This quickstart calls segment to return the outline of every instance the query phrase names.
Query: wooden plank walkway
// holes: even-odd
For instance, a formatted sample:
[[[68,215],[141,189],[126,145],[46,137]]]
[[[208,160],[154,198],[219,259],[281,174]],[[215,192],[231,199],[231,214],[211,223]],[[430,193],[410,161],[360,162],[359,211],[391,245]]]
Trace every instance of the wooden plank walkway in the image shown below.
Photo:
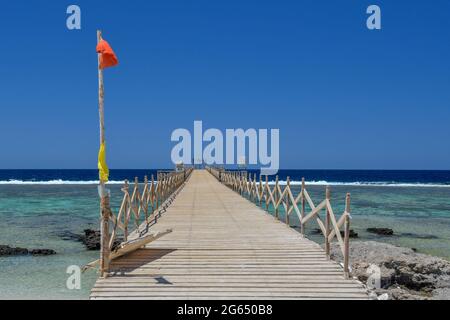
[[[334,262],[326,259],[324,252],[318,244],[304,238],[300,234],[222,184],[205,170],[195,170],[186,185],[172,204],[152,228],[156,230],[174,229],[172,233],[168,234],[140,249],[115,260],[111,264],[111,275],[106,278],[99,278],[91,292],[91,299],[367,299],[367,293],[358,281],[344,279],[342,268]]]

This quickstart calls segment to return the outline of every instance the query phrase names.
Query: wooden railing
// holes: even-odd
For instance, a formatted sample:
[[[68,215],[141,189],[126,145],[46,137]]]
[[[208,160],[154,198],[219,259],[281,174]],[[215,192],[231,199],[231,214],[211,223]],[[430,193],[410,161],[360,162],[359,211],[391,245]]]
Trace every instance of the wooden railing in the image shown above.
[[[125,180],[124,185],[121,189],[123,193],[123,198],[117,214],[114,214],[109,204],[109,194],[105,199],[104,208],[101,219],[101,242],[100,259],[90,263],[85,268],[94,266],[95,264],[100,263],[100,271],[102,276],[107,276],[110,261],[129,252],[133,251],[171,231],[167,230],[153,233],[148,232],[151,225],[155,224],[161,215],[172,202],[185,182],[187,181],[193,169],[189,168],[182,171],[158,171],[156,181],[152,175],[150,180],[145,176],[143,183],[139,183],[138,178],[135,179],[131,194],[129,182]]]
[[[209,167],[206,169],[221,182],[248,199],[269,211],[271,206],[276,217],[279,218],[280,212],[280,208],[284,210],[284,215],[285,223],[290,225],[290,216],[294,211],[297,215],[300,225],[300,233],[305,236],[305,227],[307,223],[315,219],[324,237],[325,251],[327,258],[330,258],[330,243],[336,238],[343,255],[344,261],[343,265],[345,277],[349,278],[349,256],[350,214],[350,194],[346,193],[345,209],[341,216],[337,219],[331,204],[331,196],[330,187],[326,185],[325,195],[325,199],[316,206],[312,200],[306,188],[305,180],[303,177],[300,191],[295,197],[288,176],[285,187],[280,185],[279,180],[277,175],[273,188],[270,187],[267,174],[263,182],[261,174],[258,181],[255,173],[253,177],[246,171],[227,171],[220,169]],[[322,211],[325,211],[325,221],[323,221],[320,215]],[[340,229],[344,225],[343,236]],[[305,209],[309,207],[308,211]]]

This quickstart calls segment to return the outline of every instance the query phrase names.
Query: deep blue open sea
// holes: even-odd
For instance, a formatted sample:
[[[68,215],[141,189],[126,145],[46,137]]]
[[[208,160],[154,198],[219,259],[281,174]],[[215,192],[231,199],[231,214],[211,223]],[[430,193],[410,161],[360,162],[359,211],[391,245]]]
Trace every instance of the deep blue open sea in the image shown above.
[[[26,256],[14,257],[0,257],[0,298],[21,298],[86,299],[97,276],[94,270],[82,274],[82,290],[69,290],[66,286],[67,275],[66,270],[69,265],[83,265],[98,258],[98,252],[86,251],[81,243],[61,239],[60,235],[65,232],[81,233],[85,228],[99,229],[99,218],[97,184],[98,175],[97,170],[0,170],[0,244],[33,248],[49,248],[57,251],[58,255],[39,257]],[[372,239],[415,248],[420,252],[431,254],[450,259],[450,171],[396,171],[374,170],[281,170],[278,175],[281,182],[285,182],[288,175],[297,193],[302,176],[306,178],[308,190],[314,201],[323,200],[326,184],[331,185],[333,207],[337,213],[343,210],[345,194],[350,191],[352,199],[352,227],[362,240]],[[156,170],[111,170],[110,185],[113,209],[119,206],[122,196],[120,188],[124,179],[133,180],[136,175],[142,182],[144,175],[156,174]],[[367,227],[388,227],[393,229],[396,235],[391,237],[381,237],[366,232]],[[307,231],[312,240],[321,240],[311,232],[315,226],[311,225]],[[294,217],[291,224],[297,224]]]
[[[285,181],[289,175],[291,181],[298,182],[304,177],[311,184],[356,185],[377,185],[381,186],[385,185],[398,186],[450,186],[450,170],[445,171],[429,170],[280,170],[278,173],[280,181]],[[62,184],[66,183],[73,184],[85,184],[96,183],[98,179],[98,174],[97,170],[91,169],[60,170],[56,169],[48,170],[0,170],[0,184]],[[151,176],[152,174],[156,175],[157,170],[151,169],[112,169],[110,172],[110,179],[112,183],[121,183],[124,179],[133,180],[136,176],[141,179],[146,175]],[[259,174],[259,170],[248,170],[253,174]],[[274,176],[271,176],[271,180],[274,181]]]

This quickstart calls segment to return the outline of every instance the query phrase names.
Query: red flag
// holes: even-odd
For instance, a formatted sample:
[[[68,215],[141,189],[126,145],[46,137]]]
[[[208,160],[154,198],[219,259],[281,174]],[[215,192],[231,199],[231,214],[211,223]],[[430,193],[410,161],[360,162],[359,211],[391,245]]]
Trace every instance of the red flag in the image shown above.
[[[96,51],[101,54],[100,59],[100,68],[103,69],[105,68],[114,66],[118,64],[118,59],[110,45],[104,40],[99,40],[101,41],[97,44]]]

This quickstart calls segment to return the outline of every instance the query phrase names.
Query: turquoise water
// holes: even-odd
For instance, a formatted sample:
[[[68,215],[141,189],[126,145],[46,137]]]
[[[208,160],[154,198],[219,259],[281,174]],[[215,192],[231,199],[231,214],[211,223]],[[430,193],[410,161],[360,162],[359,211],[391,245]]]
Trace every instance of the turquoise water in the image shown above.
[[[0,298],[53,299],[86,299],[97,275],[93,269],[82,274],[82,286],[80,290],[69,290],[66,286],[67,275],[66,270],[69,265],[82,266],[89,262],[98,258],[98,252],[86,250],[81,243],[61,239],[60,233],[66,231],[81,233],[86,228],[99,228],[99,218],[97,189],[95,185],[12,185],[0,185],[0,244],[33,248],[48,248],[56,250],[58,254],[53,256],[34,257],[30,256],[10,257],[0,257]],[[342,212],[346,192],[352,193],[352,227],[359,235],[361,239],[372,239],[415,248],[420,252],[428,253],[450,259],[450,187],[406,187],[384,186],[332,186],[332,203],[336,213]],[[368,227],[388,227],[393,229],[398,236],[384,237],[369,234],[364,230]],[[317,204],[324,198],[324,186],[309,186],[308,190]],[[113,207],[117,208],[121,199],[120,185],[110,185]],[[316,227],[313,223],[307,228],[311,238],[320,242],[322,237],[310,233]],[[294,215],[291,220],[294,226],[297,222]]]
[[[67,267],[71,265],[83,266],[89,262],[98,259],[98,252],[86,250],[83,244],[72,241],[62,240],[60,234],[65,231],[69,231],[82,234],[85,228],[99,229],[99,217],[97,189],[96,185],[32,185],[28,186],[14,185],[0,185],[0,244],[30,248],[47,248],[55,250],[58,254],[50,256],[38,256],[0,257],[0,298],[51,299],[86,299],[97,276],[96,272],[91,270],[81,275],[81,290],[69,290],[66,286],[66,281],[69,275],[66,271]],[[112,194],[112,204],[116,206],[121,199],[121,193],[119,184],[110,186]]]

